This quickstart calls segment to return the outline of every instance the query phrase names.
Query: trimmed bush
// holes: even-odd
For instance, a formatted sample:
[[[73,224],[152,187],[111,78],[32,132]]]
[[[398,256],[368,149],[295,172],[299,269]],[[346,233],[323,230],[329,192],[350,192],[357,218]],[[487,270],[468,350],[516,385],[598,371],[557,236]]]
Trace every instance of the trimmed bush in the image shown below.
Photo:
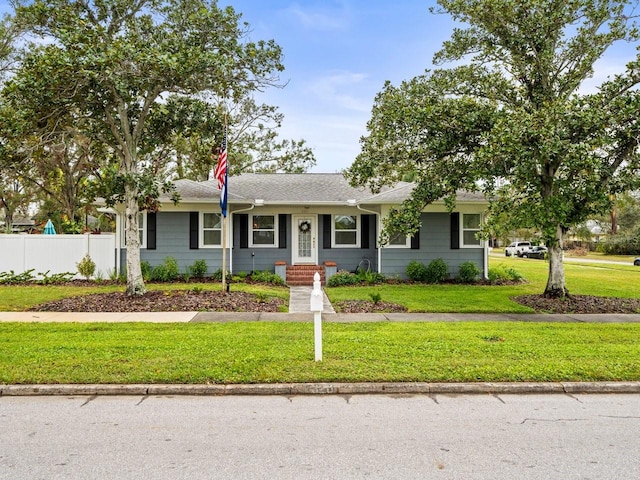
[[[331,276],[327,282],[327,287],[336,287],[354,285],[358,284],[362,281],[358,276],[345,270],[340,270],[335,274]]]
[[[284,285],[285,283],[283,279],[278,275],[272,272],[266,270],[264,271],[254,271],[251,275],[251,280],[255,282],[266,283],[276,285]]]
[[[193,277],[198,278],[203,278],[206,274],[208,270],[208,266],[205,260],[196,260],[190,268],[190,272]]]
[[[512,268],[507,268],[502,265],[498,265],[500,266],[490,268],[488,274],[489,280],[491,284],[498,285],[513,282],[521,282],[525,280],[522,275]]]
[[[423,263],[413,260],[406,266],[405,272],[408,278],[413,281],[418,282],[422,282],[426,281],[427,275],[427,267]]]
[[[79,273],[88,280],[94,275],[96,267],[95,262],[91,258],[88,253],[82,258],[82,260],[76,264]]]
[[[425,281],[428,283],[437,284],[442,283],[448,279],[448,267],[444,260],[440,258],[431,261],[426,269],[426,276]]]
[[[456,278],[458,282],[465,283],[474,283],[477,279],[480,274],[480,269],[475,263],[470,261],[466,261],[460,265],[458,274]]]
[[[179,268],[178,264],[175,258],[171,257],[165,257],[163,264],[157,266],[152,269],[151,274],[151,280],[155,281],[164,282],[169,282],[174,281],[180,276]]]

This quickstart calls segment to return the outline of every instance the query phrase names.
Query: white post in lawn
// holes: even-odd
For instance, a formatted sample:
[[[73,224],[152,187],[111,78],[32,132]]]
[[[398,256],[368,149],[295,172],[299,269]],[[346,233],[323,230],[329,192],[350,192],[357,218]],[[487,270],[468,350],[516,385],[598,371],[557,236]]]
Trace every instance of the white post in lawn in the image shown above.
[[[315,362],[322,361],[322,321],[321,314],[323,310],[323,294],[320,283],[320,276],[317,271],[314,275],[313,289],[311,294],[310,305],[310,309],[314,314],[314,336],[315,358]]]

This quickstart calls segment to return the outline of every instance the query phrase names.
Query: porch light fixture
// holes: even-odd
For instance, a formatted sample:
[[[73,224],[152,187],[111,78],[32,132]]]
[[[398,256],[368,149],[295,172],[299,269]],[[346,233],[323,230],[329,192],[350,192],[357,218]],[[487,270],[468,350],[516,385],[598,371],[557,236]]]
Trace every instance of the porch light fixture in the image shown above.
[[[254,204],[256,206],[264,206],[264,199],[255,199]]]
[[[355,206],[356,204],[356,199],[348,199],[347,202],[348,205],[351,206]]]

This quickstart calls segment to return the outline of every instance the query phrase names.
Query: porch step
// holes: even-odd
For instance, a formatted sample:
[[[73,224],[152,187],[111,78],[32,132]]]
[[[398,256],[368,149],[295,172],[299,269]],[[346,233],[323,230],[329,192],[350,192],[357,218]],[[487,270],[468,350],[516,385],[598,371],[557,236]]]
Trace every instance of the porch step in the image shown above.
[[[313,286],[314,275],[317,271],[320,275],[321,286],[325,284],[325,270],[323,266],[317,265],[288,265],[286,269],[286,283],[290,286]]]

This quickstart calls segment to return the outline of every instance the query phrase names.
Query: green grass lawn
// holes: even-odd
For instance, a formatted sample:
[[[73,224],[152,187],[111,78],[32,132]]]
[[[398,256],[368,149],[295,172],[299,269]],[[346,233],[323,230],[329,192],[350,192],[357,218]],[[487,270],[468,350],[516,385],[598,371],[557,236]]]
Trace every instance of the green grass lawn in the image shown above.
[[[490,381],[607,381],[640,380],[640,324],[458,323],[387,323],[325,324],[323,362],[314,362],[313,327],[311,323],[264,323],[168,324],[46,324],[12,323],[0,324],[0,384],[58,383],[226,383],[415,381],[430,382]]]
[[[440,323],[382,323],[324,324],[324,362],[313,362],[313,326],[309,323],[234,323],[208,324],[109,324],[105,323],[75,324],[0,323],[0,384],[51,383],[204,383],[420,381],[427,382],[494,381],[595,381],[640,380],[640,324],[581,324],[489,322]],[[527,310],[508,299],[514,295],[542,292],[546,281],[547,262],[527,259],[491,257],[491,265],[502,264],[514,268],[528,280],[526,284],[500,287],[451,285],[441,286],[415,285],[391,285],[326,289],[332,300],[361,298],[368,300],[370,292],[380,292],[383,300],[401,303],[414,311],[455,312],[521,312]],[[569,291],[577,294],[634,297],[639,295],[640,269],[617,265],[565,264]],[[71,287],[60,286],[1,286],[0,291],[0,309],[5,310],[23,310],[40,302],[68,295],[123,290],[123,286]],[[244,288],[250,291],[264,291],[267,287],[235,284],[233,288]],[[287,288],[268,288],[270,294],[288,297]],[[150,288],[192,288],[193,284],[170,284]],[[202,288],[220,288],[220,285],[202,284]]]
[[[532,311],[528,308],[511,301],[511,297],[528,294],[541,294],[544,290],[547,279],[548,263],[544,261],[509,257],[490,257],[490,267],[502,265],[516,270],[526,279],[527,283],[505,286],[447,285],[394,284],[327,288],[326,292],[332,302],[344,300],[370,300],[370,293],[379,293],[382,300],[403,305],[413,312],[454,312],[477,313],[526,313]],[[640,298],[640,268],[629,265],[565,263],[565,272],[568,288],[572,294],[633,298]]]

